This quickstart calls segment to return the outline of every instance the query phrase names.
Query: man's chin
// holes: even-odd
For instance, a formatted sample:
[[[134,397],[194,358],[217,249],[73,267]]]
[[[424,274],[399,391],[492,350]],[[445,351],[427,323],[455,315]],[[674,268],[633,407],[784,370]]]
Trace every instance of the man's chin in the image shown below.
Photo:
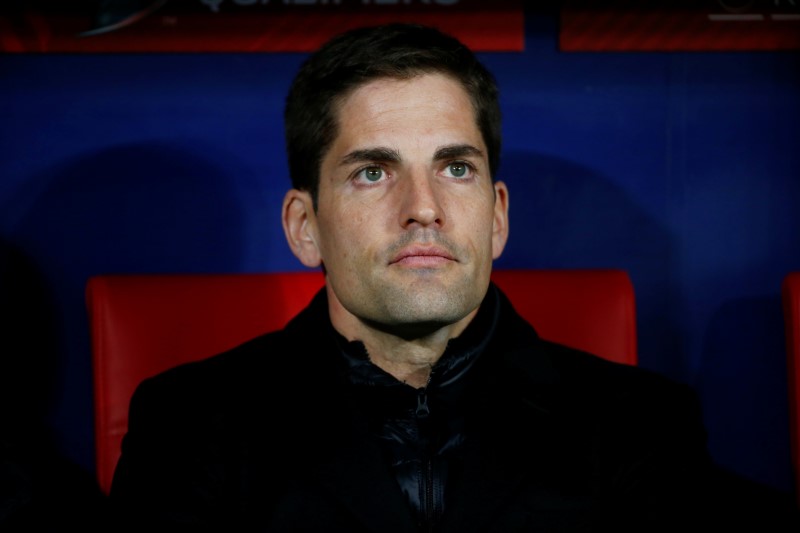
[[[383,279],[388,280],[392,280],[410,290],[417,288],[421,291],[426,291],[435,290],[439,286],[443,291],[450,292],[454,290],[459,290],[459,285],[465,284],[465,279],[470,278],[469,273],[457,268],[452,264],[449,265],[425,268],[419,267],[414,268],[400,267],[392,270],[391,275]]]
[[[473,304],[464,291],[448,287],[437,286],[407,287],[401,294],[395,293],[385,304],[388,322],[399,328],[410,328],[437,329],[458,322],[475,309],[480,302]]]

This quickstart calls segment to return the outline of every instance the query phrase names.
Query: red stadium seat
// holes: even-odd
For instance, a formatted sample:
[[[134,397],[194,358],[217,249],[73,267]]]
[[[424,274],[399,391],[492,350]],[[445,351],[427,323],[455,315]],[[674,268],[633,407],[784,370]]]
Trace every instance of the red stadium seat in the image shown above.
[[[123,274],[94,276],[87,282],[86,299],[90,322],[95,409],[96,474],[101,488],[108,493],[120,450],[121,440],[126,431],[129,402],[135,387],[145,378],[184,362],[208,357],[265,332],[280,328],[307,304],[325,281],[320,271],[289,273],[223,274]],[[636,364],[636,326],[633,288],[627,273],[616,270],[507,270],[493,272],[493,279],[508,295],[516,309],[531,322],[543,337],[595,353],[605,358],[629,364]]]
[[[531,323],[541,337],[593,353],[609,360],[633,365],[637,364],[636,314],[634,288],[627,272],[620,270],[495,270],[491,278],[508,296],[517,311]]]
[[[790,425],[791,457],[794,473],[795,492],[798,506],[800,507],[800,271],[790,273],[783,279],[782,290],[782,297],[785,325],[786,340]]]

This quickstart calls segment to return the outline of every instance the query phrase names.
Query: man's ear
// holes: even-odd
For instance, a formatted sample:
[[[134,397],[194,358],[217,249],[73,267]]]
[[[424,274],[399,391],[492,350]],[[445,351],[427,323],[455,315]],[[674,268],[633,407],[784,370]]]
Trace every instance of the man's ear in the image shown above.
[[[502,253],[508,238],[509,228],[509,220],[508,216],[509,202],[509,195],[507,187],[501,180],[494,183],[495,194],[495,198],[492,239],[492,249],[493,259],[497,259]]]
[[[322,260],[321,253],[318,247],[316,216],[313,207],[313,202],[309,192],[291,188],[285,195],[282,210],[282,222],[286,238],[290,248],[303,265],[313,268],[320,266]]]

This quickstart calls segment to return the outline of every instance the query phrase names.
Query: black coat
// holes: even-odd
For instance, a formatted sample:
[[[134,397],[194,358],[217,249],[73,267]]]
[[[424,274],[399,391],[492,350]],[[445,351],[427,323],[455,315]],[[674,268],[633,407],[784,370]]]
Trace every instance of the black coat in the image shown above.
[[[344,376],[344,364],[332,341],[324,291],[283,330],[266,334],[218,356],[172,369],[140,384],[132,400],[128,427],[110,496],[120,524],[191,524],[212,526],[221,530],[389,532],[415,532],[412,516],[374,438],[369,433]],[[465,452],[464,470],[448,495],[448,506],[439,532],[552,531],[675,531],[699,520],[696,511],[705,510],[710,468],[700,410],[691,389],[645,370],[612,362],[540,339],[500,292],[499,320],[494,337],[474,370],[478,374],[468,405],[467,426],[476,438]]]

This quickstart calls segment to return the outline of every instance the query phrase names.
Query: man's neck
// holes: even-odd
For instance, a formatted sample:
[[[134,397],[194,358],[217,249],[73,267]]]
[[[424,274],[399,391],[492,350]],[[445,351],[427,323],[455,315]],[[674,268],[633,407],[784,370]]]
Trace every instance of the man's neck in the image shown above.
[[[452,336],[449,328],[443,328],[424,338],[408,340],[389,334],[367,328],[360,337],[353,338],[363,342],[372,363],[379,367],[399,380],[416,388],[423,387],[428,383],[432,367],[441,357],[447,347],[447,343]]]
[[[450,339],[457,338],[475,316],[477,309],[457,322],[426,331],[421,330],[415,335],[409,335],[407,330],[397,331],[372,326],[346,311],[337,300],[329,305],[330,318],[335,329],[349,341],[358,341],[363,342],[371,362],[400,381],[417,388],[426,386],[433,367],[444,353]]]

